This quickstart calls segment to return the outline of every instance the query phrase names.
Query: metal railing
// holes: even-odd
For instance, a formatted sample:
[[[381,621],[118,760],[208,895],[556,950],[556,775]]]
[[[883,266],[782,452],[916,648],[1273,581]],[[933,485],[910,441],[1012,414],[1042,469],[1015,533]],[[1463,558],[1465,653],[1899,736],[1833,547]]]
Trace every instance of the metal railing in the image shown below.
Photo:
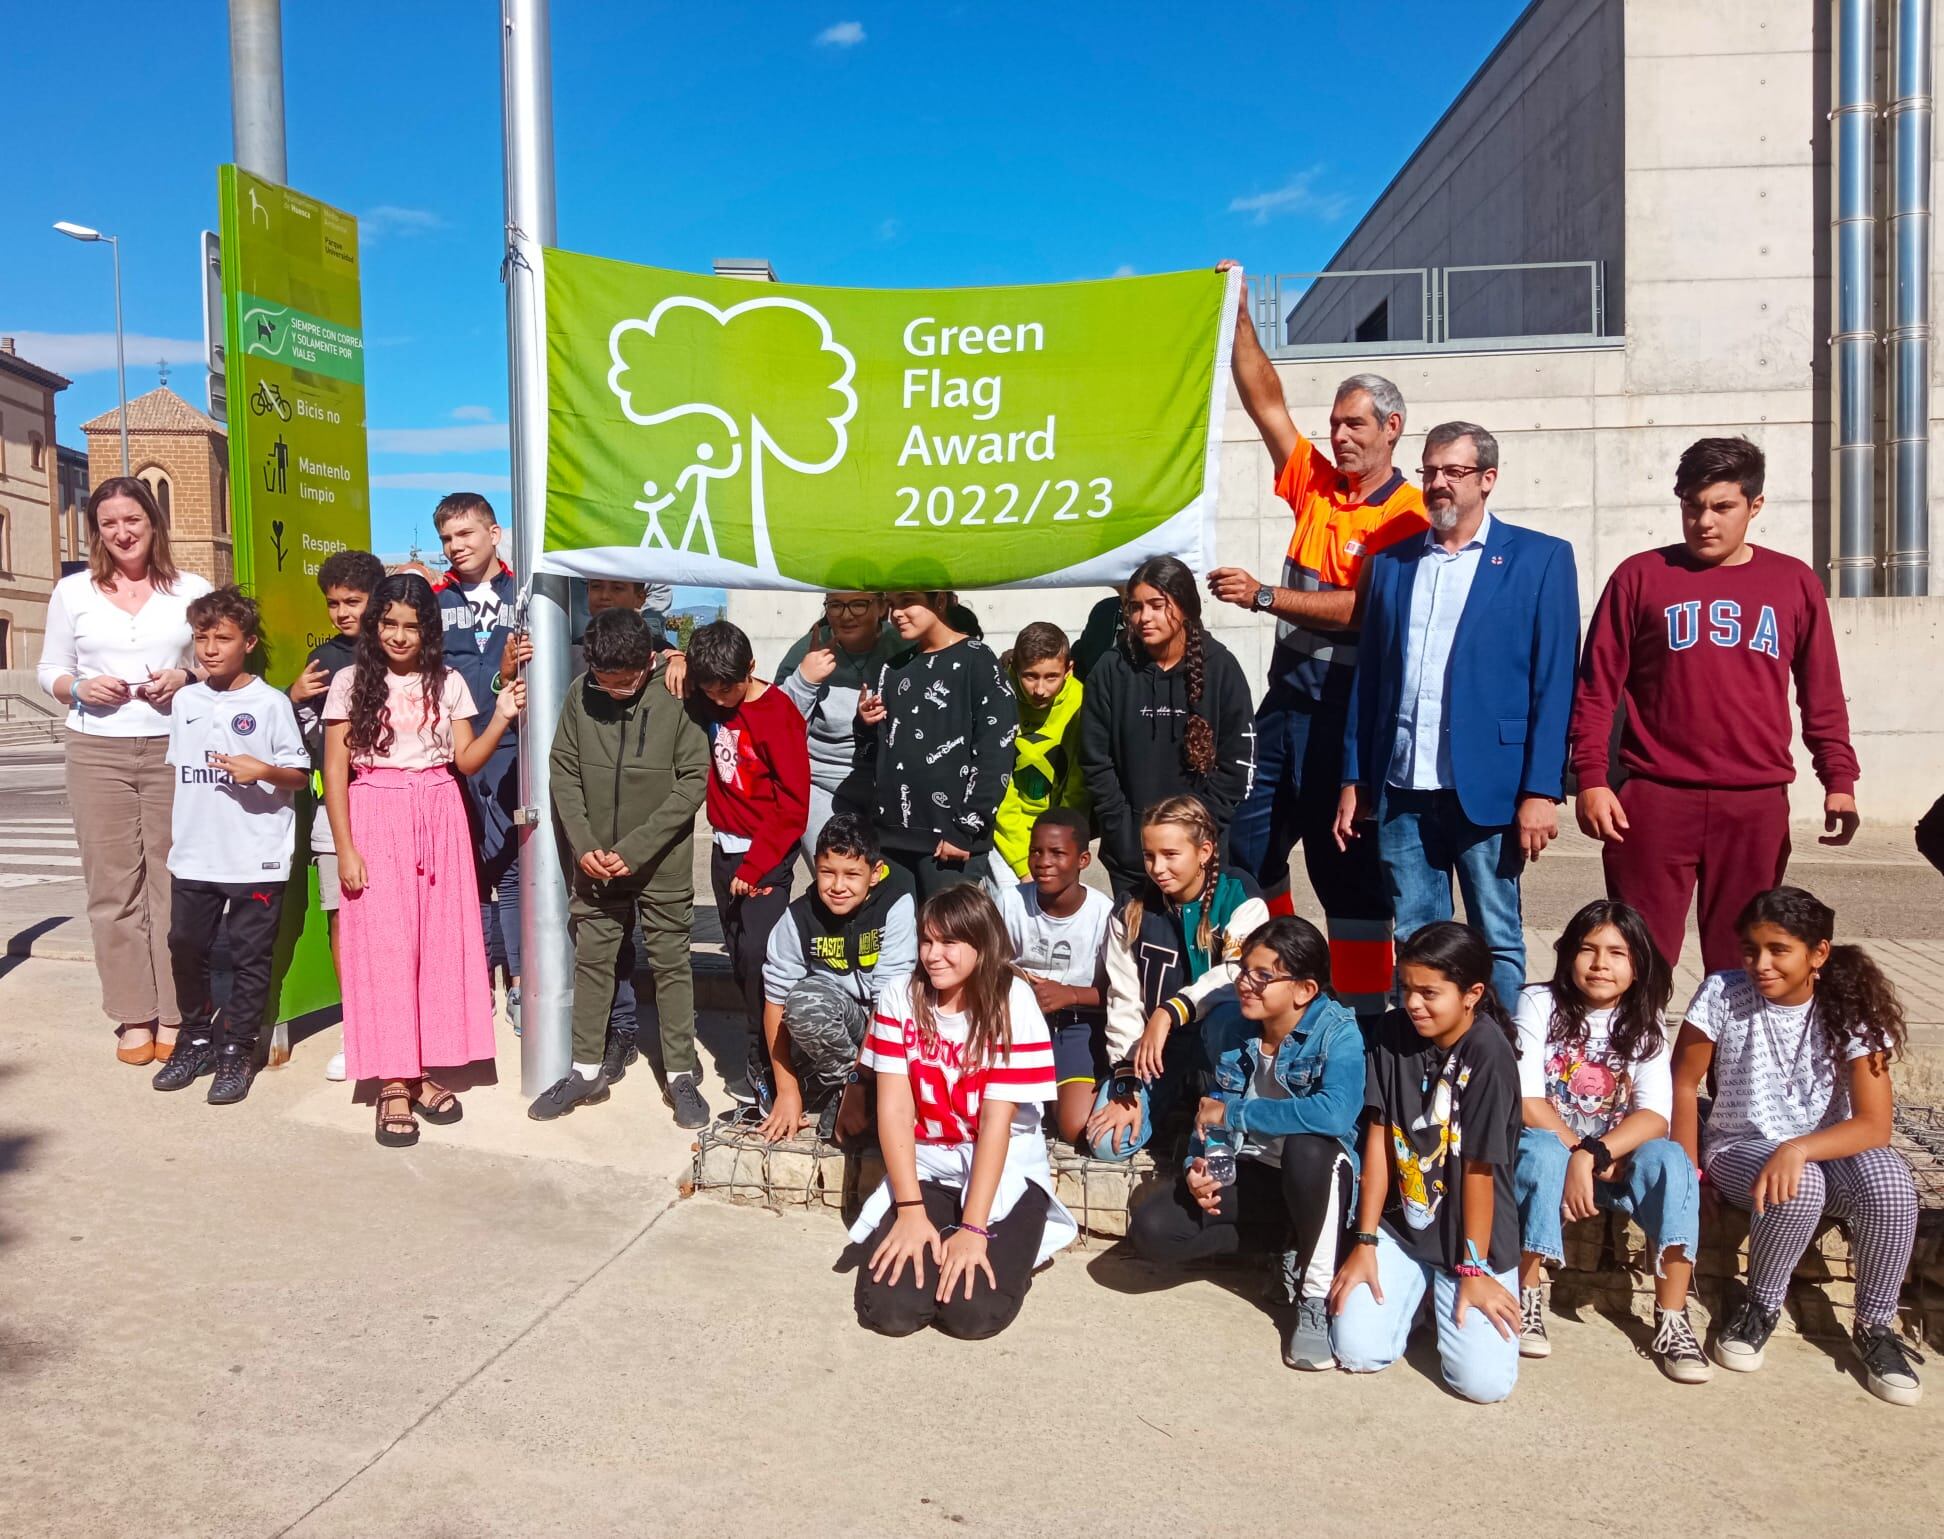
[[[1608,333],[1605,263],[1597,259],[1262,274],[1249,279],[1251,316],[1266,351],[1274,358],[1324,357],[1445,350],[1466,351],[1597,346],[1618,340]],[[1488,321],[1494,297],[1485,291],[1510,279],[1583,273],[1584,299],[1575,302],[1564,289],[1538,307],[1568,322],[1583,314],[1585,323],[1541,331]],[[1326,320],[1327,337],[1314,335],[1309,328],[1335,299],[1323,299],[1319,284],[1361,283],[1368,311],[1360,304]],[[1378,318],[1381,309],[1384,336],[1357,337],[1354,333]],[[1516,292],[1495,297],[1522,312],[1529,307]],[[1412,328],[1401,336],[1395,330],[1400,321]],[[1454,303],[1454,277],[1460,290]]]

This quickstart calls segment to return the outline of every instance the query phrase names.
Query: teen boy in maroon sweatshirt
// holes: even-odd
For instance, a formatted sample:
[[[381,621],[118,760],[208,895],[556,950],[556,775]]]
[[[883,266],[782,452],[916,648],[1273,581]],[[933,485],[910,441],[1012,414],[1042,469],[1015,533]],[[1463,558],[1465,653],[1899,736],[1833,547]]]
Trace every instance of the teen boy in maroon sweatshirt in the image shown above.
[[[711,860],[712,885],[733,977],[746,1002],[752,1078],[764,1073],[762,972],[771,931],[789,906],[792,864],[809,812],[810,766],[804,718],[785,692],[755,678],[752,647],[744,631],[726,620],[698,627],[687,648],[685,685],[690,707],[709,734],[712,765],[707,784],[706,811],[713,833]],[[731,1081],[730,1093],[739,1100],[754,1099],[754,1091]]]
[[[1711,972],[1742,965],[1734,918],[1750,896],[1781,884],[1789,854],[1788,784],[1795,778],[1788,690],[1793,677],[1806,745],[1825,794],[1825,845],[1848,844],[1858,825],[1854,788],[1858,773],[1823,587],[1803,561],[1747,542],[1747,529],[1763,504],[1764,455],[1746,438],[1709,438],[1692,444],[1679,460],[1674,488],[1681,507],[1684,543],[1631,556],[1616,569],[1600,598],[1586,638],[1570,731],[1570,758],[1578,779],[1577,818],[1582,831],[1603,841],[1607,895],[1637,908],[1670,964],[1681,952],[1689,902],[1699,888],[1697,921],[1705,967]],[[1624,700],[1626,712],[1619,757],[1631,777],[1617,795],[1608,782],[1609,743],[1615,709]]]

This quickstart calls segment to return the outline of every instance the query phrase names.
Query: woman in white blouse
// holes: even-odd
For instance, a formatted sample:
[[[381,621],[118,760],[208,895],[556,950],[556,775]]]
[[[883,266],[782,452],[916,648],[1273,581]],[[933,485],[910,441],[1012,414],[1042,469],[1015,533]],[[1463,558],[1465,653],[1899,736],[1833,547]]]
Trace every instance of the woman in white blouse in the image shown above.
[[[79,843],[104,1010],[117,1027],[120,1061],[141,1065],[171,1056],[180,1020],[168,949],[173,771],[166,761],[170,703],[193,676],[188,604],[211,589],[202,576],[177,571],[170,552],[166,521],[144,482],[117,476],[98,485],[88,501],[89,568],[61,579],[51,594],[39,678],[41,686],[69,709],[66,754],[67,792]]]

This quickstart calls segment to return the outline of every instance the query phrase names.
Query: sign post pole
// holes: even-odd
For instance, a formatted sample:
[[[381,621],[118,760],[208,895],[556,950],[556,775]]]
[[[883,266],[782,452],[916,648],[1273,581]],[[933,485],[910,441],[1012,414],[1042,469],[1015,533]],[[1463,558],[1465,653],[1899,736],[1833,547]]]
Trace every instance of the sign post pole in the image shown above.
[[[556,240],[549,28],[547,0],[502,0],[502,50],[506,245],[502,268],[507,300],[514,536],[519,578],[532,584],[528,615],[534,658],[524,671],[528,694],[518,747],[524,827],[521,832],[522,962],[521,1082],[523,1095],[537,1096],[567,1072],[571,1061],[570,1017],[573,958],[569,935],[565,875],[552,831],[549,756],[568,681],[568,591],[565,577],[537,575],[546,515],[546,358],[541,250]]]

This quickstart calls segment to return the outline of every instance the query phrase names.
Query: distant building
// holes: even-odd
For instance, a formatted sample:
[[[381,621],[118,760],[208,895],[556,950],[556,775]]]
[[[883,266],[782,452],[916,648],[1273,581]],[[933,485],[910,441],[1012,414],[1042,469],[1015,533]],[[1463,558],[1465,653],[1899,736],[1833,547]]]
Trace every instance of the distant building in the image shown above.
[[[229,495],[227,434],[224,426],[166,387],[158,387],[128,403],[130,468],[133,475],[147,484],[169,524],[172,548],[179,566],[221,585],[233,581],[234,569]],[[118,410],[110,410],[82,425],[88,441],[88,466],[91,485],[122,473]]]
[[[48,599],[59,573],[57,556],[59,504],[55,428],[55,396],[70,385],[69,379],[19,357],[12,337],[0,337],[0,669],[30,669],[39,662]]]
[[[84,450],[57,445],[58,507],[57,554],[63,575],[86,564],[88,556],[85,511],[91,488],[88,453]]]

